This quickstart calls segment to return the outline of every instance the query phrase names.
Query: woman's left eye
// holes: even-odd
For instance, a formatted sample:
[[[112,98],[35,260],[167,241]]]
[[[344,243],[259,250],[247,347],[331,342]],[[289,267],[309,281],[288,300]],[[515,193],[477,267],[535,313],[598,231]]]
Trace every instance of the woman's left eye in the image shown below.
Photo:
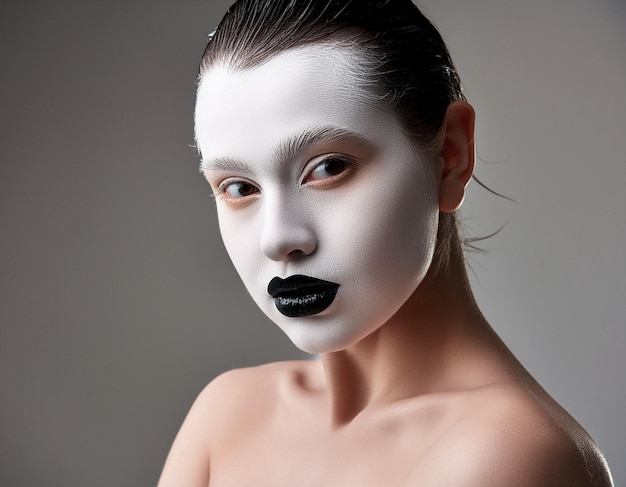
[[[321,181],[333,178],[342,174],[352,166],[351,162],[341,158],[335,157],[326,159],[315,166],[313,168],[307,175],[304,182],[308,182]]]

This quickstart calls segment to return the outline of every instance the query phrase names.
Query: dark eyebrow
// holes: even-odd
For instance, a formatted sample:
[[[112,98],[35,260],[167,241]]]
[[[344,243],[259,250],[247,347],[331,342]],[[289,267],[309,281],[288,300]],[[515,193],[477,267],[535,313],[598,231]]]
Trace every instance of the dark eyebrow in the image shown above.
[[[240,173],[250,173],[252,172],[248,166],[244,163],[228,157],[214,157],[216,158],[202,159],[200,163],[200,173],[209,170]]]
[[[300,152],[313,145],[323,142],[333,142],[344,139],[363,139],[363,137],[353,132],[332,126],[326,126],[304,131],[294,135],[281,142],[274,151],[274,159],[278,161],[286,161],[292,159]]]
[[[365,141],[364,137],[356,133],[343,129],[331,126],[327,126],[306,130],[291,136],[279,143],[273,152],[273,159],[276,161],[287,161],[293,158],[300,152],[313,145],[323,142],[333,142],[338,140],[347,139],[360,140]],[[200,171],[213,170],[217,170],[229,172],[252,173],[250,169],[244,162],[225,157],[216,157],[200,161]]]

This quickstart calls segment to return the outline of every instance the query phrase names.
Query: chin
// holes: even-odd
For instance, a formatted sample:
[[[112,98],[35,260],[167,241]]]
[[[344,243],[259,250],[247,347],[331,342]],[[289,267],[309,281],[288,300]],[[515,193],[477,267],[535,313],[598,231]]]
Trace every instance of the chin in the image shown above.
[[[373,331],[358,330],[345,331],[336,323],[322,323],[308,324],[301,326],[297,324],[292,324],[288,327],[280,326],[295,346],[305,352],[312,354],[323,354],[337,352],[350,348],[368,335]]]

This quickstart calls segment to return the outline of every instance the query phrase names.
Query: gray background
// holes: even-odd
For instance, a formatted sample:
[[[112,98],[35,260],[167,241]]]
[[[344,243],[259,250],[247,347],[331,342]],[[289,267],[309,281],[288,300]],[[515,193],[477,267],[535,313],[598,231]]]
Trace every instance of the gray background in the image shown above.
[[[206,37],[229,2],[218,0],[186,1],[0,0],[0,485],[10,487],[43,486],[144,486],[154,484],[174,435],[194,397],[211,378],[225,369],[302,356],[257,310],[231,268],[219,238],[208,188],[199,175],[192,145],[192,115],[197,65]],[[423,0],[423,4],[447,40],[478,115],[478,177],[516,202],[496,198],[473,183],[463,212],[470,235],[487,234],[506,224],[501,233],[482,244],[490,253],[470,256],[475,291],[486,316],[530,371],[593,434],[605,452],[618,485],[626,485],[626,377],[626,258],[623,254],[626,237],[626,95],[626,10],[620,1],[532,0]]]

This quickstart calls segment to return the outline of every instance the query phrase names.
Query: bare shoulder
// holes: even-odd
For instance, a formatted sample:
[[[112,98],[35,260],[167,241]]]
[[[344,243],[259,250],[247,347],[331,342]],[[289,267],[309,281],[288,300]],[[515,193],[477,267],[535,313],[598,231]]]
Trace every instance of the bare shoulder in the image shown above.
[[[609,487],[613,485],[602,455],[586,431],[558,406],[547,405],[526,389],[518,386],[494,386],[473,393],[467,402],[468,406],[453,433],[444,442],[437,460],[448,465],[447,474],[451,485],[468,486],[501,485],[511,487],[571,487]]]
[[[307,376],[311,366],[304,362],[281,362],[254,367],[231,370],[220,375],[213,380],[201,391],[189,411],[175,439],[169,454],[159,482],[159,487],[174,486],[207,486],[210,475],[210,459],[260,428],[267,427],[279,400],[281,387],[303,375]]]
[[[279,396],[284,387],[294,384],[300,384],[304,385],[312,381],[320,366],[315,361],[309,360],[301,361],[291,361],[275,362],[257,366],[230,370],[221,374],[211,381],[199,395],[198,400],[202,403],[210,403],[214,406],[218,406],[216,402],[222,404],[228,404],[230,410],[234,407],[249,408],[250,404],[240,402],[254,397],[262,403],[276,400]]]
[[[210,382],[199,395],[190,412],[201,415],[211,442],[222,444],[226,438],[235,441],[239,431],[249,436],[258,428],[267,427],[269,419],[282,400],[286,389],[297,383],[306,381],[310,374],[311,366],[310,361],[288,361],[271,363],[259,366],[230,370],[220,375]]]

